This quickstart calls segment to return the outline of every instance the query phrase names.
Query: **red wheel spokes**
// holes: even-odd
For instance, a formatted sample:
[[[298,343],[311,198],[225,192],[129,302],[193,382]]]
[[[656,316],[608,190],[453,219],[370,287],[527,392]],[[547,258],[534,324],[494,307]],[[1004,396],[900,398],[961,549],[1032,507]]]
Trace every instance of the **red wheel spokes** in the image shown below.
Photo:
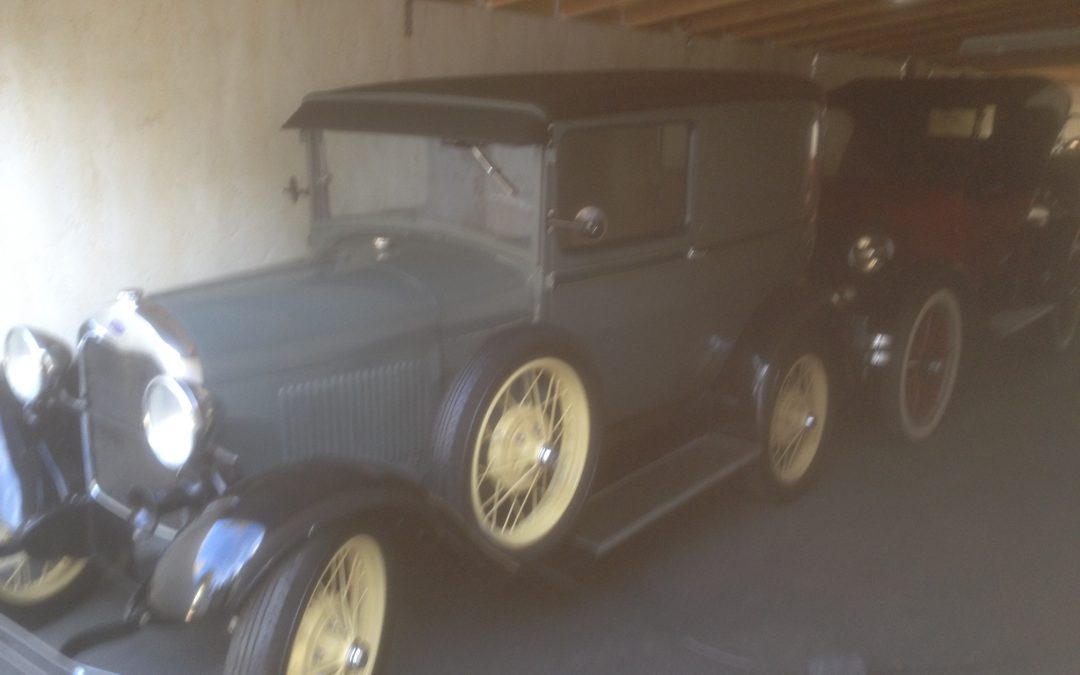
[[[946,381],[946,371],[951,349],[948,323],[943,311],[937,307],[932,307],[922,317],[913,332],[911,350],[905,366],[905,402],[912,420],[918,424],[925,423],[935,412],[943,395]]]

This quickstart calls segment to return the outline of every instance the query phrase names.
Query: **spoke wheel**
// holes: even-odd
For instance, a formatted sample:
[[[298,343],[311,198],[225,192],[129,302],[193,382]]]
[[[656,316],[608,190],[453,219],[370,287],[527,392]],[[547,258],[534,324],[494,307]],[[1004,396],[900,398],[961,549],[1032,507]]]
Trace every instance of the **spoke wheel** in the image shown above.
[[[514,371],[496,391],[487,406],[474,442],[469,479],[472,512],[484,531],[499,544],[508,548],[524,548],[537,543],[563,523],[580,488],[589,462],[590,428],[589,404],[584,384],[574,368],[560,358],[544,357],[529,361]]]
[[[386,613],[387,589],[386,563],[379,543],[369,535],[357,535],[347,540],[332,556],[316,583],[301,617],[288,661],[286,675],[344,675],[373,673],[377,662]]]
[[[38,560],[23,553],[0,557],[0,603],[18,607],[30,607],[49,601],[67,589],[79,578],[87,564],[87,560],[66,557],[55,560]],[[6,525],[0,524],[0,542],[10,539],[12,533]]]
[[[896,333],[902,339],[885,375],[882,403],[886,421],[907,440],[916,441],[927,439],[940,424],[952,395],[959,369],[962,341],[960,308],[955,293],[949,288],[939,288],[925,295],[913,295],[906,308],[901,312]]]
[[[779,387],[774,405],[769,428],[767,455],[770,467],[777,481],[782,485],[793,486],[805,477],[819,451],[828,412],[828,380],[826,368],[822,360],[814,354],[804,354],[791,365]]]
[[[1073,343],[1080,326],[1080,228],[1078,228],[1068,250],[1068,258],[1065,269],[1066,278],[1062,292],[1062,297],[1057,304],[1051,318],[1051,322],[1053,346],[1057,351],[1066,351]]]

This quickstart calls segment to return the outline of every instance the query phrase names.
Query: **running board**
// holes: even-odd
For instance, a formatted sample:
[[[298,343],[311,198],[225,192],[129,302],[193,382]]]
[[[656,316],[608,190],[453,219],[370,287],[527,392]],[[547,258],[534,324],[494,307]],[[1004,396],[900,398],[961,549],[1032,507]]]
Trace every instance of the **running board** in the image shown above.
[[[17,673],[21,675],[112,675],[105,671],[78,663],[64,656],[58,651],[4,615],[0,613],[0,673]]]
[[[1000,338],[1016,333],[1039,320],[1051,314],[1055,308],[1055,304],[1038,305],[1000,312],[991,316],[989,323],[991,331]]]
[[[703,436],[651,463],[599,491],[587,501],[570,538],[575,545],[596,557],[602,556],[641,530],[733,473],[757,456],[760,448],[756,443],[717,433]]]

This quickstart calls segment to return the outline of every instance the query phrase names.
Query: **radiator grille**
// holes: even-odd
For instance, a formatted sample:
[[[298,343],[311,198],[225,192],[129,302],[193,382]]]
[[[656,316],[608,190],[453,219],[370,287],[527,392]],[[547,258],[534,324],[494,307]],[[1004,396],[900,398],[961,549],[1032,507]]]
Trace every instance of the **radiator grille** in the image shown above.
[[[297,459],[321,456],[388,463],[401,468],[416,467],[422,452],[429,442],[429,427],[434,408],[433,399],[435,389],[423,360],[412,360],[285,386],[279,390],[279,403],[286,454]]]
[[[152,490],[166,489],[174,484],[175,474],[157,461],[147,443],[142,425],[142,396],[148,382],[162,371],[147,355],[118,350],[107,343],[89,341],[84,346],[81,357],[86,399],[92,476],[107,495],[126,505],[128,496],[136,485]]]

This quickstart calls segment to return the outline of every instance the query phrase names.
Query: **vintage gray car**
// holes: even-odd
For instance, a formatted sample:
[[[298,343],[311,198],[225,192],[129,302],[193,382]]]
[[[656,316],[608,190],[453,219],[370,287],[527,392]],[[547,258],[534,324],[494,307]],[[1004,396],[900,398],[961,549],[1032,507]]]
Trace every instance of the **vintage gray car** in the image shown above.
[[[784,75],[686,71],[622,71],[438,79],[358,87],[309,95],[285,126],[300,130],[309,152],[310,189],[293,180],[285,191],[297,199],[310,191],[313,253],[305,261],[150,296],[130,289],[84,323],[73,349],[33,328],[17,327],[6,337],[0,444],[0,602],[10,609],[61,607],[89,570],[130,549],[158,549],[126,621],[192,622],[211,615],[232,617],[227,673],[370,672],[382,664],[384,616],[394,594],[388,552],[395,522],[421,522],[511,566],[537,560],[562,543],[600,554],[740,467],[758,492],[781,499],[800,492],[818,465],[830,402],[829,358],[818,331],[830,297],[802,280],[814,242],[821,93],[808,81]]]

